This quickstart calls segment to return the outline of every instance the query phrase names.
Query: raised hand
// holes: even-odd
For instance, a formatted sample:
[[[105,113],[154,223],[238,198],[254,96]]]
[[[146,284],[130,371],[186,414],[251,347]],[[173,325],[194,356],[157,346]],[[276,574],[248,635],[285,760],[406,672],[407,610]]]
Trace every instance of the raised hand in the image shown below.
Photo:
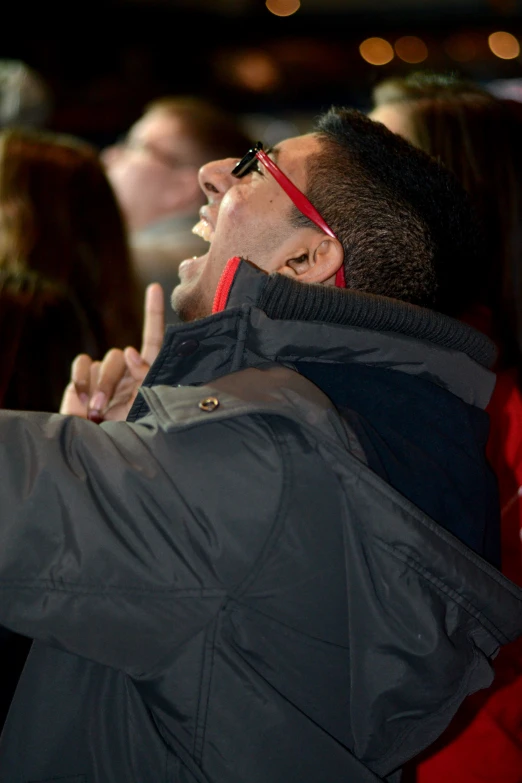
[[[65,390],[59,413],[75,415],[98,422],[106,420],[124,420],[129,412],[139,387],[144,379],[162,344],[164,332],[164,295],[160,284],[154,283],[147,287],[145,298],[144,323],[142,345],[139,353],[135,348],[111,349],[101,361],[94,361],[86,354],[78,355],[72,365],[71,380]]]

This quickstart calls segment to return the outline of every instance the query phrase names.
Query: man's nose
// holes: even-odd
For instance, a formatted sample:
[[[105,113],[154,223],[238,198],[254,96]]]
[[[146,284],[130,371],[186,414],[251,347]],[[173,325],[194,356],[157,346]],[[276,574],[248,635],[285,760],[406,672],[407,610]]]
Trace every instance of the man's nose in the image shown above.
[[[238,160],[237,158],[228,158],[223,160],[212,161],[202,166],[199,170],[198,177],[200,186],[207,196],[214,199],[218,196],[223,196],[226,192],[236,180],[231,173]]]
[[[100,153],[100,158],[102,163],[105,168],[109,168],[113,164],[120,158],[121,154],[121,148],[117,145],[112,145],[103,149]]]

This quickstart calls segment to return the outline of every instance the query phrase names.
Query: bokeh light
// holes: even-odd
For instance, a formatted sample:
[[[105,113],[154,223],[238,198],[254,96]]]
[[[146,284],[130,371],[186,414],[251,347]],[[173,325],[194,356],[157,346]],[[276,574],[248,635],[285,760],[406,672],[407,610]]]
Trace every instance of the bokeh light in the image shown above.
[[[222,82],[255,92],[262,93],[277,88],[281,76],[277,62],[265,51],[258,49],[247,49],[234,52],[222,52],[216,57],[215,68],[219,78]]]
[[[445,43],[445,48],[446,52],[450,58],[458,62],[468,62],[476,58],[479,51],[479,45],[476,36],[466,33],[458,33],[449,37]]]
[[[245,87],[251,90],[261,92],[267,91],[275,87],[279,79],[279,75],[277,67],[273,60],[267,54],[262,51],[251,50],[240,54],[235,58],[234,69],[236,81]]]
[[[492,53],[501,59],[514,59],[518,57],[520,53],[520,45],[518,40],[511,33],[499,31],[491,34],[488,38],[488,43]]]
[[[390,62],[394,57],[394,52],[393,48],[389,42],[382,38],[377,37],[373,37],[365,40],[360,44],[359,49],[362,58],[367,62],[373,65],[384,65]]]
[[[268,10],[274,15],[282,17],[289,16],[295,13],[300,7],[300,0],[266,0],[265,4]]]
[[[428,57],[428,49],[424,41],[416,36],[403,36],[396,41],[395,46],[395,54],[406,63],[414,64],[422,62]]]

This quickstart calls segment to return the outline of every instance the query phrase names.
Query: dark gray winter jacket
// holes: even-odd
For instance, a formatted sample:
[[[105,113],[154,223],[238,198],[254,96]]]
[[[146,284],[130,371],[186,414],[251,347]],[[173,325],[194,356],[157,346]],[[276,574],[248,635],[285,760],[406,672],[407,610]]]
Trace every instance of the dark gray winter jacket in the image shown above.
[[[490,344],[469,328],[419,309],[351,293],[295,287],[241,265],[225,311],[191,324],[172,327],[127,422],[101,424],[55,415],[0,412],[0,624],[35,639],[0,742],[1,783],[362,783],[395,778],[402,764],[438,737],[467,693],[490,684],[490,656],[522,632],[522,593],[479,555],[497,522],[494,481],[484,458],[485,421],[483,411],[493,387]],[[345,380],[336,404],[308,378],[321,369]]]

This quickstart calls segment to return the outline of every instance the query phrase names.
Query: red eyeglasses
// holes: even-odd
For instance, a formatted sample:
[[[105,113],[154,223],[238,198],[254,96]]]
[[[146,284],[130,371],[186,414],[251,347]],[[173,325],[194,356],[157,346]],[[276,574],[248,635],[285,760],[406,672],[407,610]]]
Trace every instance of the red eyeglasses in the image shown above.
[[[290,180],[267,154],[263,149],[263,142],[257,142],[236,165],[231,172],[232,176],[240,179],[251,171],[257,160],[261,162],[287,194],[299,211],[309,219],[326,234],[332,238],[337,239],[336,235],[308,199]],[[341,265],[335,276],[335,285],[340,288],[346,288],[346,284],[343,263]]]

